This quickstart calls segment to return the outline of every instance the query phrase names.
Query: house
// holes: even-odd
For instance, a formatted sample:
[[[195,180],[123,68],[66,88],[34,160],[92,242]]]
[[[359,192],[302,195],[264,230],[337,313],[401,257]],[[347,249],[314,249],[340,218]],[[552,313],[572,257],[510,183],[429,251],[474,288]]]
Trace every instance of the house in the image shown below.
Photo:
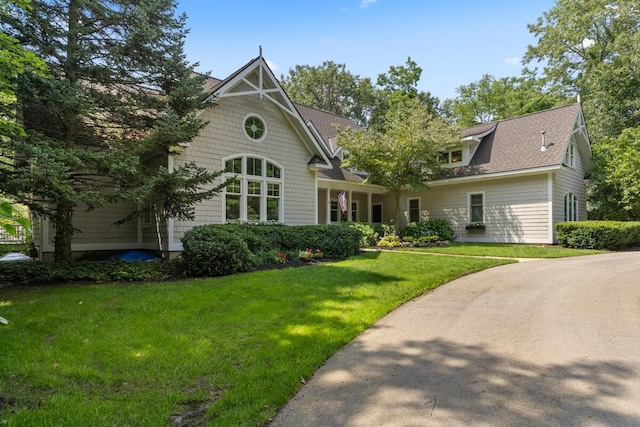
[[[170,220],[158,224],[149,216],[119,227],[111,226],[131,206],[112,205],[93,212],[76,211],[76,225],[82,232],[74,236],[72,250],[77,254],[89,251],[111,251],[129,249],[158,249],[158,236],[162,237],[164,251],[172,255],[180,253],[183,233],[196,225],[234,221],[278,222],[291,225],[312,224],[333,224],[348,220],[370,223],[388,222],[394,215],[393,201],[387,198],[383,187],[373,184],[363,184],[365,172],[340,167],[344,154],[335,142],[336,131],[332,125],[357,126],[350,120],[291,102],[263,57],[259,56],[223,80],[208,79],[206,90],[216,98],[217,105],[201,112],[200,118],[209,123],[193,141],[180,147],[174,156],[157,158],[170,169],[192,161],[213,171],[224,170],[226,177],[235,177],[236,181],[227,187],[222,195],[196,206],[195,221]],[[450,219],[461,242],[555,243],[554,222],[586,219],[585,174],[592,168],[590,143],[579,103],[474,127],[464,130],[459,146],[443,154],[443,177],[429,183],[430,189],[419,192],[405,191],[401,197],[407,223],[428,217]],[[39,219],[34,238],[45,258],[52,257],[54,232],[47,219]],[[340,208],[337,197],[342,194],[346,200],[346,213]]]

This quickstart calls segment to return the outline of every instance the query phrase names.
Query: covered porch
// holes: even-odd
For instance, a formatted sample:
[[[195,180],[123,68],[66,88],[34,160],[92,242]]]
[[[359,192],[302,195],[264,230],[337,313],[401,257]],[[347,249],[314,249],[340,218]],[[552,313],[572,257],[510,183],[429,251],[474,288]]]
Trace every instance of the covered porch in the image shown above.
[[[318,180],[317,203],[318,209],[318,224],[338,224],[344,222],[361,222],[371,224],[379,224],[391,219],[393,207],[385,196],[386,188],[378,186],[335,180]]]

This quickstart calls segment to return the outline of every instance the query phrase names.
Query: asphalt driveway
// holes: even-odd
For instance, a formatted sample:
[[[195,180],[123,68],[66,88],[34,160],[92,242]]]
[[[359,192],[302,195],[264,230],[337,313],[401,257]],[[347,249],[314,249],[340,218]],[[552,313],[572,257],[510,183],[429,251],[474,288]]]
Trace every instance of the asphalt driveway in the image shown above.
[[[526,426],[640,426],[640,252],[627,252],[565,259],[521,263],[499,267],[461,278],[405,305],[387,316],[328,360],[276,417],[271,426]]]

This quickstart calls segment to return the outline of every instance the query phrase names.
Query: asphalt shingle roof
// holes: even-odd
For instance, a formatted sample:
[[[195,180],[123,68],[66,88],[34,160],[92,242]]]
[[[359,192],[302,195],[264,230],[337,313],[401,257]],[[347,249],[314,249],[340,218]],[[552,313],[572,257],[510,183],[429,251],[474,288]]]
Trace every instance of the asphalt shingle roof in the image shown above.
[[[479,175],[556,166],[562,164],[567,146],[571,138],[576,119],[581,107],[577,103],[477,126],[463,130],[463,136],[479,135],[489,130],[491,126],[495,126],[495,130],[483,138],[469,165],[446,170],[445,177],[454,177]],[[541,152],[541,131],[545,131],[547,151]]]

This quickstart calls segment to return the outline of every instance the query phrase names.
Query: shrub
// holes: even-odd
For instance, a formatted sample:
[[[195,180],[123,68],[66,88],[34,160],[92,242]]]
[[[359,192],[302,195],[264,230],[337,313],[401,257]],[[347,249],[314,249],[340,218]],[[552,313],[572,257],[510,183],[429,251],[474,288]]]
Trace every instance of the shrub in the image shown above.
[[[349,224],[350,226],[358,230],[362,233],[361,247],[368,247],[375,246],[379,237],[379,233],[371,226],[367,224],[354,222]]]
[[[205,276],[230,274],[246,271],[250,271],[258,266],[280,262],[277,255],[282,253],[290,260],[298,259],[299,251],[304,251],[308,248],[320,251],[326,259],[344,259],[359,252],[363,234],[360,230],[347,225],[337,226],[322,225],[292,226],[261,224],[217,224],[195,227],[188,231],[183,238],[182,266],[185,275]]]
[[[188,276],[221,276],[253,270],[258,263],[257,257],[251,253],[246,242],[240,238],[239,232],[234,233],[220,226],[212,225],[193,227],[185,233],[182,239],[183,248],[181,265]]]
[[[2,277],[2,284],[17,284],[21,285],[75,282],[109,282],[163,280],[173,276],[174,262],[165,262],[161,263],[140,261],[130,262],[119,260],[112,260],[108,261],[76,261],[49,263],[33,261],[0,262],[0,277]]]
[[[389,235],[384,237],[379,240],[378,245],[379,247],[392,248],[403,246],[399,237],[395,235]]]
[[[588,249],[602,249],[615,250],[640,244],[640,222],[593,221],[579,221],[577,222],[568,222],[558,223],[555,225],[558,242],[563,246],[571,248]]]
[[[400,227],[398,233],[400,237],[404,239],[405,237],[410,236],[416,240],[423,236],[438,236],[438,240],[443,241],[454,241],[455,233],[453,228],[448,220],[444,219],[429,219],[431,220],[415,223],[411,223]]]

